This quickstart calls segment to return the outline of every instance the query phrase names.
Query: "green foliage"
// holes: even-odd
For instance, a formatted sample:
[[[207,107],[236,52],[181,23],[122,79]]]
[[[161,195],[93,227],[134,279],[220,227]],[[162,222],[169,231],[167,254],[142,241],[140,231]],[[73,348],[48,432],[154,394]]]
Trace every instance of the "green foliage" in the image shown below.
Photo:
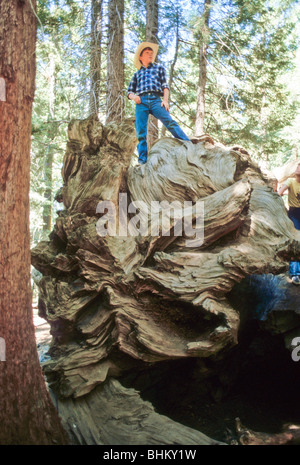
[[[196,110],[195,105],[198,83],[198,44],[204,39],[209,42],[207,58],[206,111],[205,131],[226,144],[241,144],[259,161],[266,162],[277,160],[279,164],[286,158],[286,154],[292,151],[295,142],[299,147],[299,139],[291,142],[290,138],[283,137],[283,129],[292,125],[299,111],[299,102],[292,98],[287,88],[285,77],[294,67],[294,54],[298,45],[295,32],[297,2],[287,1],[280,2],[255,0],[254,2],[234,1],[211,2],[209,36],[203,37],[203,4],[194,3],[194,9],[189,19],[190,32],[185,43],[190,45],[184,49],[185,57],[178,60],[177,73],[172,94],[181,110],[181,116],[192,129]],[[181,90],[184,84],[188,91]]]
[[[82,39],[86,24],[84,3],[80,6],[77,1],[65,0],[58,1],[42,0],[38,2],[38,16],[37,65],[36,88],[32,122],[31,179],[31,190],[30,194],[31,206],[31,234],[33,244],[47,237],[50,231],[43,224],[43,218],[47,213],[52,215],[52,226],[56,215],[55,211],[60,208],[54,200],[55,193],[61,186],[61,168],[67,140],[67,125],[72,118],[82,118],[87,111],[87,75],[76,70],[79,61],[84,68],[88,70],[88,57],[84,50]],[[49,199],[49,192],[52,194]]]

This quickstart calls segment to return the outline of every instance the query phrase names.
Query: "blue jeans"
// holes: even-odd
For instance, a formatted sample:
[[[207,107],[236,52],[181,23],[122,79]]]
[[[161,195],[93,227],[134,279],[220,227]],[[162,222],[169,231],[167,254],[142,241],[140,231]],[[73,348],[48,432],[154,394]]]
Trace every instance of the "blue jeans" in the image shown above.
[[[170,114],[165,108],[161,106],[162,100],[156,93],[148,93],[140,96],[141,100],[141,104],[136,104],[135,114],[136,118],[135,125],[138,142],[137,148],[140,162],[146,162],[148,150],[147,143],[147,137],[148,119],[150,114],[162,122],[164,125],[171,133],[174,137],[183,140],[190,140],[175,121],[172,118]]]
[[[293,221],[294,225],[297,230],[300,230],[300,208],[292,207],[290,207],[288,213],[289,218]],[[291,261],[289,267],[289,272],[291,276],[300,276],[300,262],[298,261]]]

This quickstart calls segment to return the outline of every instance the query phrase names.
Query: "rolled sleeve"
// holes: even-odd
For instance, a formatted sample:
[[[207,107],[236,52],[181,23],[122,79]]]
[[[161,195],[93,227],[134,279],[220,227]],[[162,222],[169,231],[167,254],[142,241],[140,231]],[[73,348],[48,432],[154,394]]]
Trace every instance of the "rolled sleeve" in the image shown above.
[[[127,98],[129,98],[129,94],[132,93],[136,93],[137,81],[136,75],[135,73],[129,84],[127,92]]]
[[[166,69],[162,66],[160,66],[159,73],[160,80],[161,86],[162,89],[167,88],[169,89],[167,74]]]
[[[290,187],[292,182],[292,180],[293,179],[289,178],[285,181],[284,181],[283,185],[288,186],[286,187]]]

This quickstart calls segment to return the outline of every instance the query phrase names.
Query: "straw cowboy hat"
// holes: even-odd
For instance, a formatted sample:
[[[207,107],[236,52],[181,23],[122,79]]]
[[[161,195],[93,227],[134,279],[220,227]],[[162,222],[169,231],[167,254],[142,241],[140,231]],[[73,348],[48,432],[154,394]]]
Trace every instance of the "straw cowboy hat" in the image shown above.
[[[134,58],[134,64],[137,69],[140,69],[142,65],[139,59],[139,58],[141,54],[144,49],[149,47],[150,48],[153,50],[153,60],[154,62],[158,51],[159,45],[154,43],[148,42],[143,42],[141,43],[140,43],[136,51]]]

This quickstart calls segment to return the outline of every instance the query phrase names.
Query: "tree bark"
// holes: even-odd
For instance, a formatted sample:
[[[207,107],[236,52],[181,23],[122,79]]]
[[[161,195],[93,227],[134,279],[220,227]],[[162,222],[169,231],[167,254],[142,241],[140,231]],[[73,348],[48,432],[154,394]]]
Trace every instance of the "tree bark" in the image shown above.
[[[90,76],[91,83],[90,86],[90,97],[89,110],[90,114],[99,113],[99,98],[100,94],[101,74],[101,52],[102,30],[102,0],[92,0],[92,11],[91,34],[91,43]]]
[[[49,444],[66,442],[65,434],[61,426],[60,420],[50,398],[41,370],[36,347],[31,302],[30,267],[29,201],[30,143],[32,104],[34,95],[35,75],[35,53],[36,31],[35,0],[10,1],[0,3],[0,46],[1,50],[0,65],[0,75],[6,82],[6,99],[0,101],[0,215],[1,219],[0,238],[0,330],[1,342],[5,341],[5,360],[0,363],[0,383],[1,387],[0,406],[0,444]]]
[[[49,83],[49,91],[48,114],[48,126],[47,135],[48,143],[45,155],[44,168],[44,174],[45,190],[44,195],[45,201],[43,207],[43,230],[49,232],[51,231],[53,211],[53,161],[54,157],[52,145],[54,137],[54,129],[53,125],[54,117],[55,95],[55,59],[53,54],[50,54],[49,60],[49,73],[48,77]]]
[[[180,18],[179,7],[177,4],[175,16],[176,26],[176,36],[175,49],[174,58],[170,68],[169,80],[169,84],[170,90],[169,99],[171,96],[172,88],[174,76],[174,72],[178,56],[179,44],[179,26]],[[166,132],[166,128],[164,127],[163,127],[161,132],[162,136],[165,136]]]
[[[199,51],[199,77],[198,88],[197,105],[195,125],[195,130],[194,134],[196,137],[201,136],[204,132],[205,104],[205,93],[207,73],[207,46],[209,30],[209,21],[211,4],[211,0],[205,0],[204,9],[200,30]]]
[[[107,100],[106,123],[115,122],[121,122],[124,117],[125,102],[124,101],[124,18],[124,0],[109,0],[109,16],[108,39],[107,64]]]
[[[53,154],[51,144],[51,140],[49,140],[45,156],[44,169],[44,180],[46,185],[44,194],[43,217],[43,231],[47,232],[51,231],[52,224],[53,206],[53,193],[52,188],[53,166]]]
[[[154,43],[158,43],[158,0],[147,0],[146,5],[147,14],[146,15],[146,41]],[[158,133],[159,135],[158,126],[158,120],[154,116],[150,115],[148,123],[148,134],[147,141],[149,149],[150,149],[154,142],[154,141],[158,139]]]

